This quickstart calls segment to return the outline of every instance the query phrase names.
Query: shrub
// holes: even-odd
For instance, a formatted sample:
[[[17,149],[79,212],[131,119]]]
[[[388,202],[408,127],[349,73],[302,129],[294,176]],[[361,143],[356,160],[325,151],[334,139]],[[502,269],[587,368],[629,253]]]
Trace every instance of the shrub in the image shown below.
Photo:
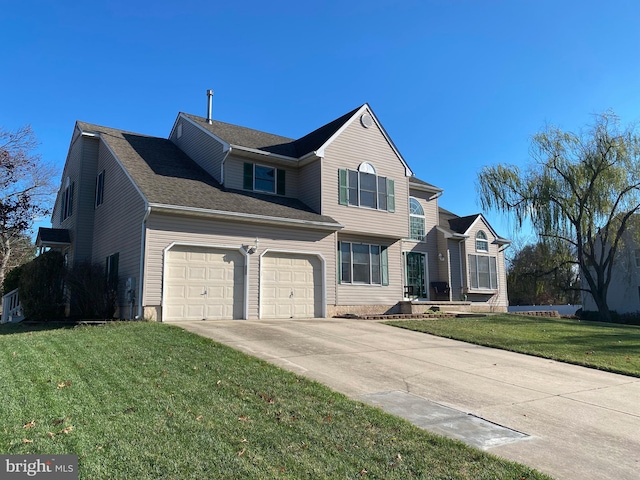
[[[82,262],[75,265],[72,269],[68,271],[66,278],[66,284],[71,304],[72,314],[80,318],[102,318],[100,319],[112,318],[116,309],[117,291],[114,286],[109,284],[108,280],[105,275],[104,266],[98,263]]]
[[[14,268],[7,272],[5,276],[4,281],[2,285],[2,295],[5,295],[19,287],[20,276],[22,275],[23,267],[25,265],[21,265]]]
[[[609,323],[625,324],[630,325],[640,325],[640,312],[620,314],[615,311],[610,311],[610,319]],[[600,322],[605,322],[597,311],[583,311],[581,309],[576,312],[576,316],[582,320]]]
[[[64,297],[64,285],[65,271],[63,254],[56,251],[49,251],[37,257],[30,262],[22,266],[22,271],[19,277],[20,298],[26,318],[39,321],[57,319],[63,317],[65,304]]]

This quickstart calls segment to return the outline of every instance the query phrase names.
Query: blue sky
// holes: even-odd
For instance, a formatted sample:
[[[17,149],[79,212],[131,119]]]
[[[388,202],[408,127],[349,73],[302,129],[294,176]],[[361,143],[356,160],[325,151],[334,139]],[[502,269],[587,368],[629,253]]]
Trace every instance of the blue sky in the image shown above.
[[[80,120],[166,138],[179,111],[205,116],[207,88],[215,91],[213,115],[216,119],[294,138],[304,135],[367,101],[417,176],[444,189],[440,205],[463,216],[480,211],[475,186],[478,171],[485,165],[504,163],[526,165],[531,136],[549,123],[574,131],[591,121],[592,115],[612,108],[625,124],[640,120],[640,3],[636,0],[424,0],[420,1],[350,0],[317,2],[291,1],[96,1],[92,2],[0,0],[0,51],[3,65],[0,75],[0,126],[10,130],[30,123],[41,143],[40,154],[63,169],[74,122]],[[503,236],[521,236],[501,214],[485,212],[496,230]]]

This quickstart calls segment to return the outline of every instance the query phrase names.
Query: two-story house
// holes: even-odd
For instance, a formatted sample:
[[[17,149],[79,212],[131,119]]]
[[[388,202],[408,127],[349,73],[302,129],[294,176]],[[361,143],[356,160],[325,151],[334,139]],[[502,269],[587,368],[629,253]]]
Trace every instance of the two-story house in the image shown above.
[[[482,216],[458,217],[437,207],[443,190],[417,179],[367,103],[300,138],[292,139],[180,112],[167,140],[81,122],[76,122],[52,219],[52,229],[41,229],[38,239],[39,246],[61,249],[70,263],[86,260],[103,263],[107,274],[118,281],[119,315],[125,318],[135,316],[167,321],[219,319],[323,317],[352,313],[382,313],[397,310],[399,302],[413,300],[415,309],[426,311],[429,300],[488,310],[506,310],[507,303],[503,248],[509,243],[497,235]]]

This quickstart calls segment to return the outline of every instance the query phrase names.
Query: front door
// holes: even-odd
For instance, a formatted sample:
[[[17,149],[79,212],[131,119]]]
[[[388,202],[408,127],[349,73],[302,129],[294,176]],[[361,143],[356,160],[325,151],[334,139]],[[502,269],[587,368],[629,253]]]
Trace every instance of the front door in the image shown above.
[[[426,281],[426,266],[425,255],[421,253],[407,252],[406,255],[406,266],[405,271],[406,277],[406,281],[405,285],[409,287],[407,290],[409,292],[408,296],[419,298],[427,298]]]

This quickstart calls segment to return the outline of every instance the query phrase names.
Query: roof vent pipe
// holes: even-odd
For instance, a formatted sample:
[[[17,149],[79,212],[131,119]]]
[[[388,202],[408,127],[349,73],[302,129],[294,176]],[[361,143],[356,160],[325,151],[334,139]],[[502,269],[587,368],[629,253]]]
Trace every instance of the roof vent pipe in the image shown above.
[[[212,122],[212,108],[213,90],[209,89],[210,90],[207,90],[208,101],[207,118],[207,123],[211,124]]]

